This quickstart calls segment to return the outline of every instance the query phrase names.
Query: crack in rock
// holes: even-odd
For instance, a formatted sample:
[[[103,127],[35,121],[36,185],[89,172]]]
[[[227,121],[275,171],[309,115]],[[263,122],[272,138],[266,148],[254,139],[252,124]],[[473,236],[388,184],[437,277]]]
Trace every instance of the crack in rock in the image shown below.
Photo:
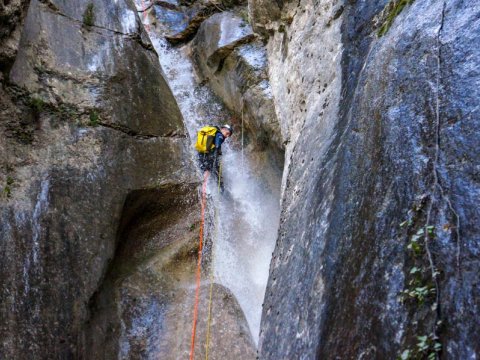
[[[155,50],[152,44],[143,42],[141,35],[139,32],[130,33],[126,33],[116,30],[108,28],[93,24],[88,28],[94,28],[104,30],[113,33],[113,34],[123,36],[138,43],[141,47],[145,49],[154,53],[158,58],[158,55]],[[38,1],[47,7],[47,8],[55,14],[63,17],[82,26],[84,25],[83,21],[76,19],[61,12],[59,8],[49,0],[40,0]]]
[[[156,138],[187,138],[187,134],[178,134],[175,130],[165,134],[148,134],[139,132],[128,127],[123,125],[113,123],[99,122],[98,124],[104,127],[119,131],[129,136],[142,140]]]

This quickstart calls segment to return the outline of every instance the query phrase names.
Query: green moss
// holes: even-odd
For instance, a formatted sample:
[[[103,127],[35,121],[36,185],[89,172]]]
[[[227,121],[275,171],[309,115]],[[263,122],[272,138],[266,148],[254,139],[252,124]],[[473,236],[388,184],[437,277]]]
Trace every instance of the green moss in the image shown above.
[[[241,9],[238,14],[239,14],[239,15],[242,19],[245,22],[243,23],[249,23],[249,19],[248,10],[246,9]],[[243,25],[245,26],[247,24]]]
[[[386,34],[393,23],[395,19],[402,11],[407,5],[411,5],[415,0],[391,0],[387,6],[384,12],[383,16],[384,20],[377,33],[379,37],[381,37]]]
[[[3,192],[6,197],[9,198],[11,197],[12,189],[13,183],[14,185],[14,180],[11,176],[7,176],[6,183],[6,184],[4,187]]]
[[[36,114],[40,113],[43,109],[45,105],[45,103],[41,98],[35,97],[32,96],[29,100],[29,107],[33,109]]]
[[[92,26],[94,25],[95,17],[94,9],[94,5],[93,3],[89,3],[87,6],[85,11],[83,15],[83,24],[88,27]]]
[[[87,124],[89,126],[95,127],[99,125],[100,118],[98,112],[94,110],[92,110],[89,115],[89,120]]]

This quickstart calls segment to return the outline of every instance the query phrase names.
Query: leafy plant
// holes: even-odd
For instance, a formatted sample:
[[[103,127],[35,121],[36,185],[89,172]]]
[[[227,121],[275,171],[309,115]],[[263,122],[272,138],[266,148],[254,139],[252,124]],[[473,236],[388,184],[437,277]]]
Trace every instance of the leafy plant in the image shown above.
[[[416,336],[417,342],[415,347],[413,350],[409,348],[403,351],[397,358],[397,360],[402,360],[423,359],[434,360],[439,352],[442,350],[442,346],[438,339],[435,335],[431,334],[427,335]]]
[[[100,118],[98,112],[94,110],[92,110],[89,115],[89,122],[86,124],[89,126],[95,127],[99,125]]]
[[[41,98],[35,97],[30,97],[29,104],[30,108],[32,108],[33,109],[35,113],[40,113],[43,109],[45,105],[45,103]]]
[[[432,334],[430,335],[417,336],[418,341],[416,345],[416,351],[418,355],[427,355],[427,360],[434,360],[438,352],[440,352],[442,347],[440,342],[437,341],[437,337]]]
[[[405,349],[398,358],[398,360],[410,360],[412,356],[412,351],[409,349]]]
[[[88,27],[92,26],[94,25],[95,17],[94,9],[94,5],[93,3],[89,3],[87,6],[85,11],[83,15],[83,24]]]
[[[6,184],[4,187],[3,192],[7,198],[9,198],[11,197],[12,187],[14,183],[14,179],[10,176],[7,176],[6,183]]]

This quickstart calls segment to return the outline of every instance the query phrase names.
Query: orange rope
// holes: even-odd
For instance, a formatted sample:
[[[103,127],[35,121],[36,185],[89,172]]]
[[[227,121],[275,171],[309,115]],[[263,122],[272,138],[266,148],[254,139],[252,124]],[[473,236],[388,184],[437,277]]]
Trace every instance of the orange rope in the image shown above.
[[[196,328],[198,311],[199,293],[200,289],[201,267],[202,258],[203,238],[204,222],[206,202],[206,191],[207,181],[209,176],[209,172],[207,170],[204,175],[204,180],[202,188],[201,216],[201,220],[199,240],[198,259],[197,263],[196,282],[195,302],[194,309],[194,313],[192,331],[191,339],[190,360],[193,360],[194,356],[194,349],[196,332]]]

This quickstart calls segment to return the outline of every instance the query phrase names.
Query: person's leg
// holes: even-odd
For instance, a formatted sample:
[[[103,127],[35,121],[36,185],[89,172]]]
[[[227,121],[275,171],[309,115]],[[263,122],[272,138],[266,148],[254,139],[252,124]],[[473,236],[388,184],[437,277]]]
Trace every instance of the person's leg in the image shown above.
[[[208,155],[209,154],[198,153],[198,160],[200,169],[204,172],[210,170]]]

